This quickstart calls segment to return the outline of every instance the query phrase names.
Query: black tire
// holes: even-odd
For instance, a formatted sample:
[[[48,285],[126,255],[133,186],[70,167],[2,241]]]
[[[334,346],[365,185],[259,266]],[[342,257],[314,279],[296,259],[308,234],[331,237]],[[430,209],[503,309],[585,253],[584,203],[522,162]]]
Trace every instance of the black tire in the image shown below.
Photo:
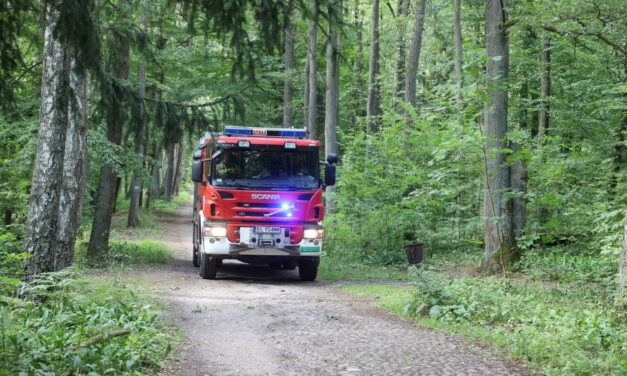
[[[200,263],[200,276],[204,279],[215,279],[216,277],[219,260],[214,257],[211,257],[205,254],[201,254],[200,257],[201,258]]]
[[[299,276],[302,281],[314,281],[316,280],[319,262],[319,257],[313,257],[310,259],[304,259],[299,261]]]
[[[200,266],[199,257],[199,253],[196,247],[194,245],[193,256],[193,265],[194,267],[198,267]]]
[[[194,268],[195,267],[199,267],[200,265],[199,254],[198,250],[199,246],[198,241],[198,232],[196,224],[194,224],[193,227],[193,261],[192,259]]]

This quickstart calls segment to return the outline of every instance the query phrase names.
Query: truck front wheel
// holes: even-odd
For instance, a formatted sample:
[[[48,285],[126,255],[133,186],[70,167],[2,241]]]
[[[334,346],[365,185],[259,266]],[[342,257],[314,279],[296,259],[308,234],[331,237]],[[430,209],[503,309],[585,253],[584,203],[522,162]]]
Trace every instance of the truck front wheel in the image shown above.
[[[301,281],[312,281],[316,280],[319,263],[319,257],[313,257],[309,258],[300,260],[298,264],[299,274]]]
[[[216,279],[217,269],[219,264],[219,260],[214,257],[209,257],[211,256],[201,253],[200,256],[200,276],[204,279]]]

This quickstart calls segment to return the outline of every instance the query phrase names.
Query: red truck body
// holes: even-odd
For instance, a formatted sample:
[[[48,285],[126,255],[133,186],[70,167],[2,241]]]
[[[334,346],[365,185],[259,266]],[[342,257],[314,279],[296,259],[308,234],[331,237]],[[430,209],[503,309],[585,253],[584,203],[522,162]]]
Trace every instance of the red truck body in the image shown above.
[[[264,264],[274,268],[291,269],[298,267],[301,280],[315,280],[324,236],[322,224],[324,217],[323,192],[325,186],[334,184],[336,156],[331,155],[327,164],[324,184],[320,177],[319,140],[305,139],[305,130],[226,127],[224,134],[209,134],[200,141],[192,170],[192,179],[195,183],[194,206],[194,266],[200,266],[201,277],[209,279],[215,278],[223,259],[236,259],[247,263]]]

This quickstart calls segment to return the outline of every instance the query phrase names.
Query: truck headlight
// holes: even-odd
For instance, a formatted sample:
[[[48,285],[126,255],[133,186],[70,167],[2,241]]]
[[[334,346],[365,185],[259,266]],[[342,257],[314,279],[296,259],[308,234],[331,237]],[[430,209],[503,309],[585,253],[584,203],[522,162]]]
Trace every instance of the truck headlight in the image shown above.
[[[203,232],[204,236],[209,237],[226,237],[227,233],[227,231],[226,227],[218,226],[214,227],[205,227]]]
[[[316,239],[323,238],[324,236],[324,229],[320,228],[310,228],[304,230],[304,234],[303,235],[305,239]]]

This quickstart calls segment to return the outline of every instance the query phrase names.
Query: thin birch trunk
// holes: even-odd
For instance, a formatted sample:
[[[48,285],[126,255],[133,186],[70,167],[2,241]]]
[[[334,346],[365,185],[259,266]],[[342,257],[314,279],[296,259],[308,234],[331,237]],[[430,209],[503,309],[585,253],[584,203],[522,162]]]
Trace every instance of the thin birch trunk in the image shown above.
[[[549,125],[549,110],[550,108],[549,99],[551,95],[551,68],[550,45],[550,40],[548,35],[544,33],[541,39],[541,50],[540,54],[541,68],[541,89],[540,87],[541,97],[538,124],[538,134],[537,138],[539,146],[543,144]]]
[[[173,185],[173,195],[174,197],[178,196],[182,172],[181,168],[184,149],[183,140],[180,140],[177,146],[177,151],[175,171]]]
[[[329,21],[329,38],[326,45],[326,89],[325,112],[325,155],[332,153],[337,154],[337,128],[339,109],[339,63],[338,59],[339,53],[339,36],[335,25]],[[326,210],[332,212],[333,203],[331,197],[332,193],[332,187],[328,187],[326,197]],[[329,16],[334,11],[332,6],[328,6]]]
[[[307,127],[310,139],[316,139],[317,112],[317,85],[316,81],[317,75],[317,66],[316,62],[317,50],[317,38],[318,28],[317,24],[318,18],[318,4],[317,0],[312,0],[312,7],[314,14],[313,18],[309,23],[309,31],[308,62],[308,78],[307,115]]]
[[[455,50],[455,73],[457,85],[456,100],[458,108],[462,108],[463,102],[463,98],[462,91],[464,83],[463,82],[463,70],[462,66],[463,64],[463,47],[461,23],[461,0],[455,0],[454,19],[453,24],[454,28]]]
[[[378,25],[379,21],[379,0],[374,0],[372,8],[371,31],[371,40],[370,49],[369,68],[368,91],[366,113],[367,118],[368,116],[369,127],[372,132],[378,132],[378,121],[376,118],[381,114],[380,103],[380,84],[378,80],[379,68],[379,29]]]
[[[409,0],[398,0],[398,18],[397,23],[398,27],[397,42],[398,53],[397,62],[396,75],[395,79],[396,85],[396,97],[401,100],[404,98],[405,86],[405,75],[406,53],[406,45],[405,41],[406,25],[409,3]]]
[[[354,19],[356,31],[356,40],[357,48],[355,58],[355,73],[356,75],[354,93],[354,122],[357,123],[357,118],[360,116],[364,116],[363,105],[363,92],[364,82],[363,78],[364,74],[364,65],[363,60],[364,56],[363,47],[363,20],[362,22],[363,12],[360,8],[360,0],[356,0],[355,3]]]
[[[293,126],[292,121],[293,112],[292,107],[293,88],[292,81],[294,62],[294,25],[291,18],[291,8],[286,12],[285,19],[284,66],[285,77],[283,95],[283,127],[288,128]]]
[[[424,19],[426,4],[426,0],[419,0],[415,7],[414,19],[410,49],[408,60],[405,89],[405,101],[414,108],[416,107],[416,82],[419,64],[421,50],[423,29],[424,29]],[[409,113],[407,113],[405,117],[409,118]]]
[[[172,200],[173,192],[173,183],[174,179],[176,154],[177,150],[176,143],[172,142],[168,147],[167,156],[167,168],[165,177],[164,182],[164,200],[168,202]]]
[[[144,122],[145,122],[142,109],[140,107],[139,112],[137,117],[138,121],[135,131],[135,151],[137,167],[137,171],[133,175],[131,183],[131,191],[130,204],[128,218],[128,227],[135,227],[139,226],[139,216],[140,200],[142,189],[142,184],[139,172],[144,169],[143,156],[144,152],[143,148],[144,144]],[[141,102],[144,100],[146,88],[145,83],[145,63],[142,59],[138,65],[137,77],[139,86],[138,93]]]

